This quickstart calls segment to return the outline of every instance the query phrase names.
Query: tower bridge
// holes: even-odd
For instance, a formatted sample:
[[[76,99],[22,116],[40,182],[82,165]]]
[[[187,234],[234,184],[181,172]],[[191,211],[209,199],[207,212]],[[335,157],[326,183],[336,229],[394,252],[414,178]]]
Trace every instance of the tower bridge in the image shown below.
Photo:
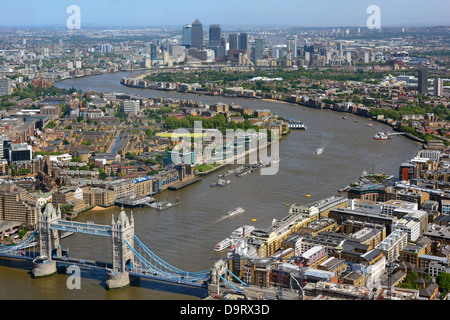
[[[226,261],[220,260],[214,264],[210,270],[192,272],[184,271],[168,263],[159,257],[140,241],[134,233],[134,218],[132,212],[129,218],[123,208],[116,219],[112,216],[111,225],[101,225],[89,222],[75,222],[62,219],[60,207],[55,208],[50,201],[38,217],[38,229],[21,242],[11,246],[0,246],[0,257],[31,260],[33,264],[32,274],[34,278],[50,276],[56,273],[58,267],[67,267],[73,265],[88,269],[104,271],[106,275],[106,288],[111,289],[118,289],[130,285],[130,276],[168,282],[174,284],[207,289],[211,293],[218,293],[221,287],[228,286],[239,292],[227,279],[231,273],[226,267]],[[67,252],[63,251],[61,247],[61,232],[70,232],[110,237],[112,245],[112,263],[69,257]],[[34,243],[39,243],[39,252],[26,250]]]

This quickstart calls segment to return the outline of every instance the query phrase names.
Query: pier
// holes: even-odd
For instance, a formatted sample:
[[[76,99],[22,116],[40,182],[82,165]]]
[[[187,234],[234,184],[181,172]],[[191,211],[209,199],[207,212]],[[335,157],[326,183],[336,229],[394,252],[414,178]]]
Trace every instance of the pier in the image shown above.
[[[117,199],[116,198],[115,204],[125,207],[129,208],[138,207],[146,207],[157,200],[154,198],[147,196],[131,196],[129,197],[124,197]]]
[[[167,187],[169,188],[166,189],[175,191],[180,189],[189,185],[197,182],[201,180],[201,178],[197,177],[192,177],[187,180],[181,181],[173,184]]]

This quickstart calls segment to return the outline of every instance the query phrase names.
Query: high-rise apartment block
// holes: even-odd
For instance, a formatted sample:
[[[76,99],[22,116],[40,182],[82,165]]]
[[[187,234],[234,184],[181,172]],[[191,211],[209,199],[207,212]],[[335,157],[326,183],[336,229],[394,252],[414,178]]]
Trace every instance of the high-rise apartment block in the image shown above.
[[[11,83],[10,79],[5,77],[6,78],[0,78],[0,96],[9,95],[11,94]]]
[[[426,94],[428,89],[428,69],[425,67],[423,67],[419,69],[418,74],[418,92],[421,94]]]
[[[443,94],[443,79],[439,78],[435,78],[437,79],[434,79],[434,95],[437,96],[442,96]]]

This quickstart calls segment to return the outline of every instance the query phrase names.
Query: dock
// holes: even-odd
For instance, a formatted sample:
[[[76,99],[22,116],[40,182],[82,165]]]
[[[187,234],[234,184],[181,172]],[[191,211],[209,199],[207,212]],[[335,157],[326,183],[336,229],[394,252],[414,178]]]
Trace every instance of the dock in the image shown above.
[[[117,199],[116,198],[115,204],[125,207],[131,208],[138,207],[145,207],[156,201],[156,199],[152,197],[148,196],[131,196],[129,197],[124,197]]]
[[[193,177],[193,178],[175,183],[170,186],[167,187],[168,190],[173,190],[175,191],[201,180],[201,178],[197,177]]]
[[[175,203],[172,203],[167,200],[166,201],[162,201],[150,204],[149,207],[153,208],[159,211],[165,210],[178,205],[179,204],[179,200],[177,199]]]

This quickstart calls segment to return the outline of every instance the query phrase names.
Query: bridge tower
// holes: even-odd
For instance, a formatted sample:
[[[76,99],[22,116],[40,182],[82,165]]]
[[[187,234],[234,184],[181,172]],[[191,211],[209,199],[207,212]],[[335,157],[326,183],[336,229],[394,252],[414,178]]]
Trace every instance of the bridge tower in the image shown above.
[[[58,204],[58,209],[55,209],[52,203],[47,203],[44,211],[40,213],[38,218],[40,250],[40,255],[34,261],[34,266],[32,273],[34,277],[39,277],[48,276],[56,273],[56,262],[52,260],[52,257],[61,257],[60,235],[60,231],[51,229],[50,227],[51,223],[55,222],[59,219],[61,219],[61,211]]]
[[[134,264],[134,255],[129,246],[134,247],[134,218],[132,212],[129,219],[122,206],[122,209],[116,221],[114,221],[114,216],[112,217],[111,228],[112,250],[112,269],[108,270],[106,285],[107,285],[108,289],[117,289],[128,286],[130,282],[128,270],[132,269]]]
[[[222,279],[226,279],[227,275],[227,263],[223,260],[218,260],[213,266],[211,269],[210,278],[210,282],[208,285],[208,289],[209,295],[220,295],[220,287],[223,283]]]

